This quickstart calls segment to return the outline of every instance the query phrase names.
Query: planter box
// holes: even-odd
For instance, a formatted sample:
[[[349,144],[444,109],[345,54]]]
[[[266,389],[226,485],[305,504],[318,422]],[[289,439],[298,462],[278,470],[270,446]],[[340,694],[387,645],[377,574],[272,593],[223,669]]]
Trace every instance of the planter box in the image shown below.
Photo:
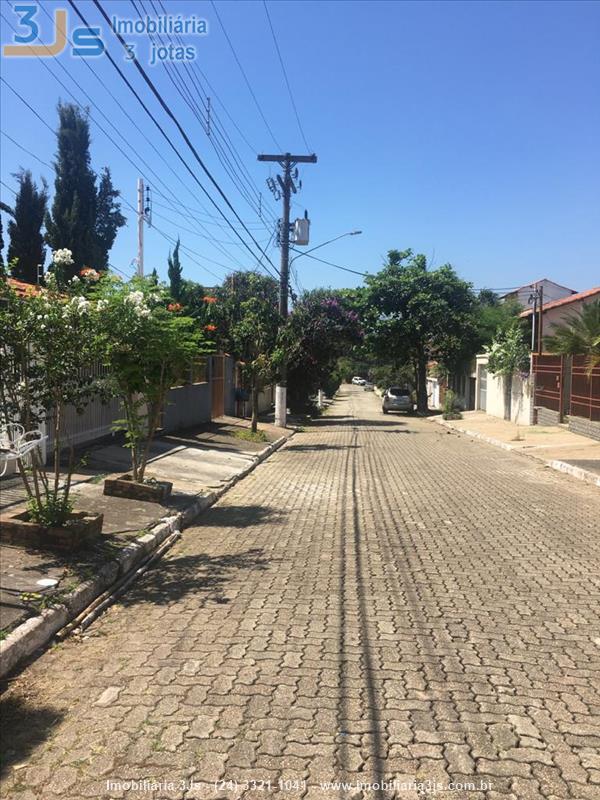
[[[173,485],[172,482],[162,481],[141,484],[134,482],[131,475],[123,475],[115,479],[105,479],[104,484],[104,495],[120,497],[148,502],[163,503],[170,497]]]
[[[0,520],[0,541],[19,546],[39,548],[51,548],[70,552],[90,544],[100,537],[103,524],[103,514],[96,514],[85,512],[74,512],[69,515],[69,521],[67,525],[58,527],[46,527],[41,524],[29,521],[29,512],[25,511],[15,515],[5,517]]]

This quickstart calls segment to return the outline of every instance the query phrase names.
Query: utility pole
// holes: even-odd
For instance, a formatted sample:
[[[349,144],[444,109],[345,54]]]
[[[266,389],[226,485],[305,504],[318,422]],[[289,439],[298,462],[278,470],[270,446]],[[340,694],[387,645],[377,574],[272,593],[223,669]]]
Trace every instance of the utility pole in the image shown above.
[[[144,247],[143,238],[145,215],[144,192],[144,182],[142,178],[138,178],[137,187],[137,205],[138,227],[138,243],[137,266],[137,275],[142,278],[144,274]]]
[[[279,298],[279,313],[284,321],[288,315],[289,273],[289,253],[291,228],[290,223],[291,193],[297,193],[295,182],[298,171],[292,172],[298,163],[317,163],[317,155],[293,155],[289,153],[275,155],[267,154],[258,155],[258,161],[265,162],[276,162],[282,167],[283,174],[277,176],[277,183],[271,180],[267,182],[277,199],[283,198],[283,214],[280,222],[279,237],[281,256]],[[280,380],[276,387],[275,408],[275,425],[285,428],[287,420],[287,364],[283,363],[280,371],[281,375]]]

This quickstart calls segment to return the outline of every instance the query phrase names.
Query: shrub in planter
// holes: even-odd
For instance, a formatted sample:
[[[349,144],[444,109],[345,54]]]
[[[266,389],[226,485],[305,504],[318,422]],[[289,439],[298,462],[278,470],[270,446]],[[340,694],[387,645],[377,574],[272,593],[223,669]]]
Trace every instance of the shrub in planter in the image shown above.
[[[27,496],[28,521],[45,529],[67,527],[74,511],[70,495],[72,474],[75,468],[73,452],[64,423],[65,406],[73,406],[80,412],[101,387],[92,370],[98,355],[98,343],[95,333],[96,320],[92,305],[82,292],[82,282],[77,278],[59,288],[54,277],[50,272],[46,287],[33,287],[24,295],[17,294],[6,279],[0,281],[0,315],[2,368],[0,387],[0,407],[2,423],[18,423],[27,431],[38,429],[43,422],[53,434],[51,464],[47,467],[38,448],[32,449],[25,460],[18,459],[17,464]],[[54,266],[58,268],[70,259],[69,250],[57,252]],[[66,472],[60,472],[61,454],[67,449],[71,451]]]
[[[448,390],[445,395],[444,401],[443,416],[444,420],[451,420],[462,419],[462,409],[456,395],[452,390]]]
[[[210,351],[197,321],[182,314],[180,305],[172,303],[164,290],[150,279],[135,278],[127,284],[109,275],[98,282],[93,295],[98,311],[98,333],[103,359],[108,368],[112,393],[120,398],[124,414],[124,418],[115,422],[115,430],[125,431],[125,446],[131,450],[132,475],[105,482],[105,493],[113,493],[142,499],[164,499],[163,491],[152,491],[159,482],[146,477],[146,469],[152,443],[158,429],[170,389],[182,381],[194,362]],[[141,486],[151,488],[140,497]]]

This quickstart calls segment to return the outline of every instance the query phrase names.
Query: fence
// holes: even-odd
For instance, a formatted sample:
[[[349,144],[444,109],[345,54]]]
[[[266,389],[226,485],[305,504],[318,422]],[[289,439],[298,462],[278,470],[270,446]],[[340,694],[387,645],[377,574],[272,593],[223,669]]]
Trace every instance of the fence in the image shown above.
[[[600,364],[590,370],[587,356],[579,355],[570,357],[547,354],[533,355],[532,367],[535,383],[535,404],[538,422],[542,424],[558,424],[568,419],[569,429],[587,436],[600,439]]]

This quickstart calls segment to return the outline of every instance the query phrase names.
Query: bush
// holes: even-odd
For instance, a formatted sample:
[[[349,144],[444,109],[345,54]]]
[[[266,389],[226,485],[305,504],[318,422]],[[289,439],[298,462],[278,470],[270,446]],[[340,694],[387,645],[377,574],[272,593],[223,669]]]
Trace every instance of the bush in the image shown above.
[[[462,419],[461,406],[454,391],[448,390],[444,398],[443,417],[446,420]]]

